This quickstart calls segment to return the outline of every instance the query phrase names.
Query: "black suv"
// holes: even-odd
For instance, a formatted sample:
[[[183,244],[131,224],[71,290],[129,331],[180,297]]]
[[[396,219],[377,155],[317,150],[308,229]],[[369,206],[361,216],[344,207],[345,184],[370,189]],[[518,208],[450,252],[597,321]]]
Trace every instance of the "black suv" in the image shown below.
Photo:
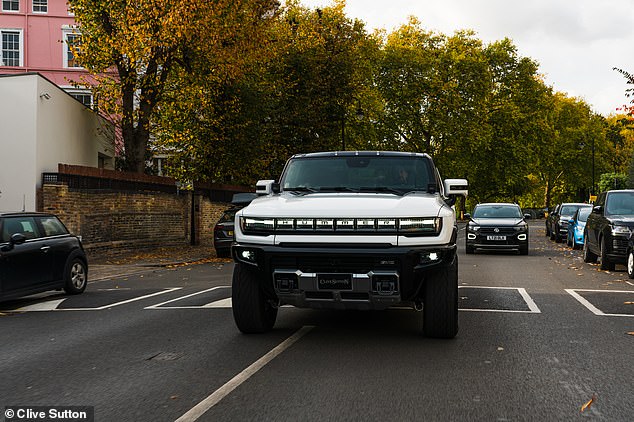
[[[67,294],[81,294],[86,289],[88,269],[86,256],[79,238],[70,234],[66,227],[55,215],[42,213],[19,212],[15,213],[0,213],[0,301],[54,289],[64,289]]]
[[[595,262],[599,256],[602,270],[613,270],[616,264],[625,264],[628,241],[634,227],[634,190],[612,190],[600,194],[586,223],[583,250],[584,261],[588,263]]]

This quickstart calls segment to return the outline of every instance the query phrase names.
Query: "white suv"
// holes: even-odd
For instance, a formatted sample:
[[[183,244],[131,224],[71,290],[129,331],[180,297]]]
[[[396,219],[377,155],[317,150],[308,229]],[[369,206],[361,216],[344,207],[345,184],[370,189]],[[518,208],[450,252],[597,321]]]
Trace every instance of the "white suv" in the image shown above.
[[[286,164],[279,183],[272,180],[258,181],[257,190],[260,196],[236,214],[235,237],[232,253],[235,263],[232,286],[233,315],[238,327],[244,333],[266,332],[273,327],[279,305],[286,304],[308,308],[356,309],[383,309],[393,306],[408,306],[423,311],[423,333],[428,337],[453,338],[458,332],[458,311],[456,238],[457,234],[455,213],[452,207],[456,195],[467,195],[467,181],[463,179],[448,179],[443,182],[430,156],[425,153],[376,152],[330,152],[295,155]]]

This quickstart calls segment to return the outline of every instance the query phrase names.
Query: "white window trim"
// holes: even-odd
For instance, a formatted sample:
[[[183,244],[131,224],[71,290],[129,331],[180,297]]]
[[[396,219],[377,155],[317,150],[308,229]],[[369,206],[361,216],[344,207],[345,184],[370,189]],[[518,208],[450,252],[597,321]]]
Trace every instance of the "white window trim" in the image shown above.
[[[18,1],[18,10],[5,10],[3,6],[5,4],[1,2],[3,1],[1,0],[0,1],[0,7],[2,12],[5,13],[20,13],[20,1]]]
[[[81,33],[77,27],[70,26],[65,24],[62,28],[62,42],[63,40],[62,63],[64,69],[71,69],[82,70],[85,68],[74,66],[69,68],[68,61],[68,54],[67,56],[68,48],[67,39],[68,35],[81,35]]]
[[[19,64],[17,67],[24,67],[24,45],[23,28],[0,28],[0,60],[2,59],[1,32],[19,32]],[[17,66],[5,66],[0,63],[0,69],[4,67],[15,67]]]
[[[87,106],[93,109],[94,105],[94,96],[91,89],[89,88],[84,88],[72,86],[60,86],[65,92],[72,96],[74,94],[83,94],[90,95],[91,99],[91,103]],[[75,98],[78,102],[79,100]]]
[[[44,12],[40,11],[36,11],[34,10],[35,6],[35,2],[33,1],[31,1],[31,9],[33,14],[42,14],[40,15],[48,14],[49,9],[48,9],[50,5],[49,4],[48,0],[47,0],[46,5],[46,11]]]

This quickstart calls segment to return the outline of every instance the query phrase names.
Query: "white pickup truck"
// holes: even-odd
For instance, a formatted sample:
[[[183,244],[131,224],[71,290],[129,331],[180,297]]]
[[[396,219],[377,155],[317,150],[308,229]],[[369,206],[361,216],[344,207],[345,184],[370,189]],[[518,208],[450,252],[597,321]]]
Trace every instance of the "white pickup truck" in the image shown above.
[[[259,181],[255,190],[260,196],[235,215],[235,239],[231,252],[235,263],[232,285],[233,315],[239,330],[245,333],[265,332],[273,328],[279,305],[288,304],[303,308],[360,309],[384,309],[394,306],[407,306],[422,312],[422,331],[427,337],[454,338],[458,330],[458,260],[456,250],[457,226],[453,206],[456,195],[467,195],[467,181],[463,179],[448,179],[443,182],[430,156],[418,153],[364,151],[360,152],[327,152],[295,155],[288,160],[279,181],[269,180]]]

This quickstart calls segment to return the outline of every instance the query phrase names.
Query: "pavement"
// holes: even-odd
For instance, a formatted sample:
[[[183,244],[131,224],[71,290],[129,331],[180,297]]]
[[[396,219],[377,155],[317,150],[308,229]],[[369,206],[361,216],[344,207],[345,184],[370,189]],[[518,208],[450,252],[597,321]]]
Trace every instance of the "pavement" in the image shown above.
[[[155,271],[161,268],[175,268],[181,266],[194,265],[206,263],[229,263],[232,259],[222,258],[217,258],[213,246],[183,246],[179,247],[160,248],[148,251],[136,251],[125,253],[118,253],[114,255],[99,255],[89,256],[89,281],[95,281]]]

